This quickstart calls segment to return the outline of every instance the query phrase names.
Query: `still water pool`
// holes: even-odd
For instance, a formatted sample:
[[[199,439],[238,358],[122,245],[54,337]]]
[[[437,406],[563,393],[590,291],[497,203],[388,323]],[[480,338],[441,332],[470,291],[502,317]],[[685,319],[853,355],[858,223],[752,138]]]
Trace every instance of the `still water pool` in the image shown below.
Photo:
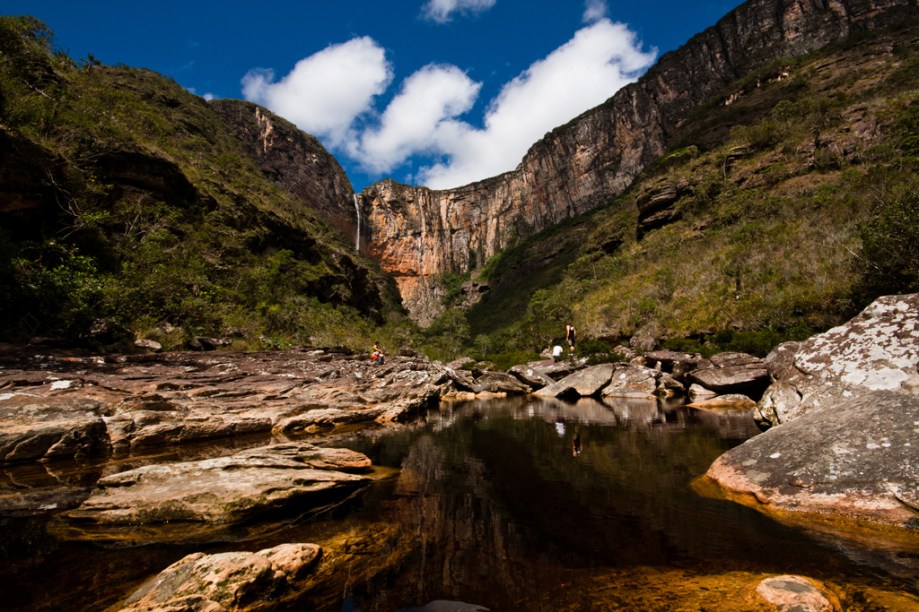
[[[747,585],[768,574],[803,574],[829,583],[853,609],[878,609],[877,592],[901,594],[905,606],[919,595],[916,558],[791,529],[741,505],[699,496],[690,487],[719,454],[758,433],[748,413],[712,413],[650,401],[624,401],[608,404],[586,399],[575,403],[526,397],[445,404],[420,421],[390,430],[363,430],[322,440],[323,444],[349,447],[367,454],[378,467],[394,469],[349,501],[317,517],[297,518],[295,511],[242,541],[189,545],[154,545],[123,548],[58,541],[44,529],[46,518],[8,517],[2,519],[0,609],[43,610],[105,609],[151,575],[192,551],[256,550],[284,542],[317,542],[326,552],[315,587],[294,609],[325,610],[480,609],[500,610],[729,609],[723,602],[748,595]],[[464,602],[438,609],[441,601]]]

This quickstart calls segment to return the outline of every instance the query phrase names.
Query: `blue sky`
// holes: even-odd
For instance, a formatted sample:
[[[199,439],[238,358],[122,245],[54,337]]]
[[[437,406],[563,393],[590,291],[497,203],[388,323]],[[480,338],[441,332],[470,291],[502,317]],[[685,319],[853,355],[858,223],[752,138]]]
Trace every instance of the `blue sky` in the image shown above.
[[[547,132],[611,97],[617,89],[639,77],[664,53],[678,47],[742,3],[738,0],[425,0],[266,0],[259,2],[198,0],[143,2],[99,0],[1,0],[0,11],[4,15],[29,14],[43,20],[55,33],[55,44],[78,60],[92,55],[104,63],[148,68],[166,75],[200,96],[247,99],[262,104],[320,139],[344,167],[357,191],[385,177],[440,189],[460,186],[516,168],[528,148]]]

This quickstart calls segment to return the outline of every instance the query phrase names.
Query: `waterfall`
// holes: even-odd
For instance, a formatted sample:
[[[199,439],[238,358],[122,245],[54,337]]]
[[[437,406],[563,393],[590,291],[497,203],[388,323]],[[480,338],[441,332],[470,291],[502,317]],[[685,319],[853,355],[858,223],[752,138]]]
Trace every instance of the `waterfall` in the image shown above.
[[[353,198],[356,216],[356,227],[355,250],[358,253],[360,249],[361,219],[360,208],[360,198],[358,194],[354,192]]]

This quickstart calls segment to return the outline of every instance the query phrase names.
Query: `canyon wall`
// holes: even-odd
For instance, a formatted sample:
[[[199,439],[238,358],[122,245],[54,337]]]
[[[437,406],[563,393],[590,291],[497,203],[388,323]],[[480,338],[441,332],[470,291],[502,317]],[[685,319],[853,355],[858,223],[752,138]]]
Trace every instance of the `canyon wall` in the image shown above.
[[[362,252],[376,259],[396,278],[404,304],[414,320],[425,326],[443,310],[437,276],[445,272],[465,273],[480,267],[493,254],[566,218],[595,208],[622,193],[648,165],[662,155],[693,108],[717,94],[727,97],[726,86],[763,64],[804,54],[860,32],[914,18],[919,12],[919,0],[750,0],[675,51],[665,54],[640,80],[620,90],[606,102],[547,134],[529,150],[515,171],[455,189],[439,190],[402,185],[388,179],[370,186],[360,194]]]
[[[247,154],[254,158],[265,175],[315,211],[336,228],[353,244],[356,238],[355,212],[352,186],[345,171],[316,138],[303,132],[292,123],[253,103],[229,99],[212,100],[209,105],[232,130],[243,145]]]

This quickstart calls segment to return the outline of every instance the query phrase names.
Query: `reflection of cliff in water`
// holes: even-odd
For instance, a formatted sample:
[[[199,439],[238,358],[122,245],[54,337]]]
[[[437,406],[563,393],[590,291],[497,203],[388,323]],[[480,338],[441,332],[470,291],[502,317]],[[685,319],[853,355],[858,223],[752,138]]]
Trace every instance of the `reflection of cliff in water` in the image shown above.
[[[611,408],[594,400],[572,404],[527,399],[461,404],[441,412],[424,434],[404,434],[406,449],[394,495],[380,507],[381,521],[397,523],[404,537],[414,539],[415,551],[386,577],[354,596],[361,609],[374,609],[374,602],[424,602],[439,599],[458,599],[509,609],[557,587],[559,571],[593,567],[624,568],[643,566],[681,567],[708,571],[749,570],[837,576],[854,571],[845,560],[802,535],[740,505],[697,497],[687,488],[691,479],[704,472],[715,457],[738,442],[738,432],[749,425],[748,436],[756,432],[749,415],[701,415],[686,408],[660,409],[653,403],[630,403]],[[382,456],[397,456],[390,440],[374,449]],[[571,453],[576,435],[580,442],[581,454]]]

